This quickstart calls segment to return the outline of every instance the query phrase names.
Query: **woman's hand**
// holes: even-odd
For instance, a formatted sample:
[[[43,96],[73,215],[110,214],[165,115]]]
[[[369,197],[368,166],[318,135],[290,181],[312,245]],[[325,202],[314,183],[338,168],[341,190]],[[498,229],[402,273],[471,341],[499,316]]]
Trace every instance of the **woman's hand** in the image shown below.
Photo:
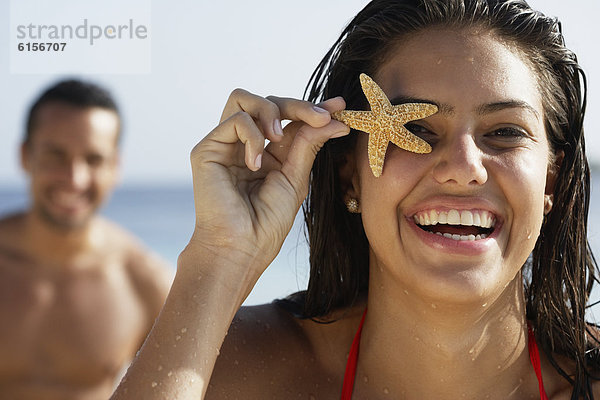
[[[264,270],[277,254],[293,223],[296,213],[307,194],[309,174],[317,152],[327,139],[346,135],[350,129],[342,123],[331,119],[330,113],[344,109],[345,103],[342,98],[330,99],[316,106],[311,103],[294,99],[274,97],[263,98],[241,89],[235,89],[231,94],[226,105],[219,125],[204,138],[192,151],[191,160],[193,173],[196,220],[195,231],[186,251],[200,252],[223,258],[239,266],[239,277],[245,276],[251,288]],[[282,132],[280,120],[293,120]],[[265,139],[271,142],[264,149]]]
[[[229,98],[219,125],[196,146],[191,154],[196,212],[196,226],[192,239],[179,258],[177,275],[165,304],[150,334],[112,398],[116,400],[133,398],[156,399],[169,398],[196,399],[204,396],[220,348],[234,315],[260,275],[278,252],[308,191],[308,178],[316,153],[327,139],[347,134],[350,130],[345,125],[330,118],[330,113],[345,108],[343,99],[335,98],[320,104],[322,111],[305,101],[273,97],[265,99],[242,90],[235,90]],[[282,133],[280,122],[283,118],[293,120]],[[271,143],[264,149],[265,137]]]

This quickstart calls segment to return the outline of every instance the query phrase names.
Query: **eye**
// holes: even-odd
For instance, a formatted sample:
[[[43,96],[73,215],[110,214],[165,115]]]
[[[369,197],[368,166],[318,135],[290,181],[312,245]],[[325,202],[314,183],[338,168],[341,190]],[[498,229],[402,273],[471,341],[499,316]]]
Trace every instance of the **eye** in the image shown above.
[[[86,157],[87,164],[93,167],[101,166],[104,162],[104,158],[102,155],[96,154],[91,154]]]
[[[424,126],[417,123],[406,123],[405,128],[418,137],[424,140],[430,144],[437,142],[437,135],[428,129]]]
[[[531,139],[531,135],[526,131],[523,128],[511,126],[507,126],[503,127],[499,127],[483,135],[489,147],[499,150],[507,150],[521,147],[527,145],[527,141]]]
[[[486,136],[488,136],[493,138],[514,139],[527,138],[529,135],[525,132],[517,128],[511,127],[503,127],[493,131]]]

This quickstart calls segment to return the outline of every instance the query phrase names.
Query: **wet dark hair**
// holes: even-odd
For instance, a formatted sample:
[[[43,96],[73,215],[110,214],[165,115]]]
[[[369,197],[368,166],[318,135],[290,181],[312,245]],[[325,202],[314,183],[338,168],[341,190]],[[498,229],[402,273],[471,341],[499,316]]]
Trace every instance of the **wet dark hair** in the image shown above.
[[[31,106],[27,115],[25,135],[23,141],[26,144],[30,142],[33,132],[37,126],[37,117],[40,109],[45,105],[53,103],[62,103],[82,109],[93,107],[97,107],[112,111],[116,113],[120,121],[119,111],[116,102],[109,91],[95,84],[74,79],[70,79],[57,82],[44,91]],[[119,138],[121,128],[119,128]]]
[[[349,24],[315,70],[307,87],[307,100],[315,102],[341,95],[347,100],[347,109],[364,109],[367,105],[359,85],[359,74],[363,72],[373,76],[400,39],[432,27],[459,29],[474,27],[488,30],[523,54],[537,74],[545,113],[545,127],[553,154],[564,154],[558,170],[554,192],[554,206],[543,222],[541,233],[523,272],[526,290],[527,317],[534,327],[538,343],[554,366],[573,386],[572,399],[593,397],[589,378],[599,366],[597,331],[585,322],[585,312],[592,286],[596,278],[596,264],[587,240],[587,220],[590,192],[590,170],[586,159],[583,126],[586,101],[586,80],[575,54],[566,48],[559,21],[533,10],[523,0],[375,0],[368,4]],[[345,183],[340,177],[340,169],[345,164],[346,155],[355,148],[357,133],[328,141],[319,152],[312,170],[309,195],[303,207],[310,249],[310,278],[307,291],[302,294],[303,316],[312,318],[323,317],[336,308],[347,307],[368,291],[369,246],[359,214],[349,214],[344,203]],[[574,372],[569,374],[558,365],[555,355],[564,355],[575,362]]]

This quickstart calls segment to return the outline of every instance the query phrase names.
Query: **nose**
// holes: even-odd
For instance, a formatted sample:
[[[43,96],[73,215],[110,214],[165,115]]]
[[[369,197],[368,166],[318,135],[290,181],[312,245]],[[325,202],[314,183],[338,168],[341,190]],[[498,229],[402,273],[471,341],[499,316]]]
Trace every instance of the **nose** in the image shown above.
[[[68,172],[67,176],[68,182],[72,188],[81,190],[86,189],[90,182],[91,178],[91,172],[89,167],[85,161],[75,159],[70,163]]]
[[[448,141],[440,150],[440,157],[433,170],[434,179],[441,184],[452,184],[461,186],[482,185],[487,181],[488,177],[487,170],[483,163],[483,154],[472,135],[467,132],[450,136]]]

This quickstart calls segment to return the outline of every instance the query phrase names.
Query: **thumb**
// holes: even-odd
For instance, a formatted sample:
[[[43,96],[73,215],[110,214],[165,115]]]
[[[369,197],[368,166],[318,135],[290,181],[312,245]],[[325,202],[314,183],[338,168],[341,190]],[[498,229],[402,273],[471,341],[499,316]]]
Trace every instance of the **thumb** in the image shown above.
[[[318,152],[327,140],[347,135],[350,131],[349,127],[339,121],[331,120],[326,126],[319,128],[312,127],[307,124],[303,124],[294,135],[294,138],[286,158],[281,168],[281,172],[293,186],[298,195],[299,199],[303,199],[308,192],[308,182],[311,169]]]

